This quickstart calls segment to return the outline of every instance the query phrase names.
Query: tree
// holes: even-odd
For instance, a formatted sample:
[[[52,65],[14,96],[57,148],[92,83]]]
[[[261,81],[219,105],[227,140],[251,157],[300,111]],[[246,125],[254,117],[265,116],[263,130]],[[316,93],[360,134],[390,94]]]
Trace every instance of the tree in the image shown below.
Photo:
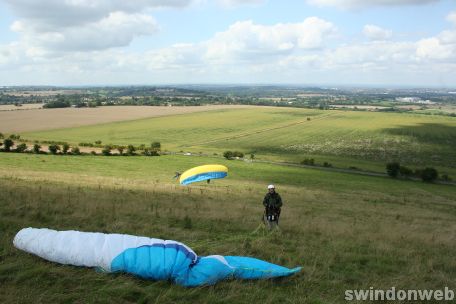
[[[136,150],[134,146],[132,145],[128,145],[127,148],[127,154],[130,155],[134,155]]]
[[[60,146],[55,144],[52,144],[48,146],[48,151],[49,149],[50,153],[54,155],[57,154],[58,151],[60,151]]]
[[[38,144],[34,144],[33,149],[33,153],[38,154],[41,152],[41,150],[40,152],[41,146]]]
[[[412,176],[413,172],[410,168],[404,166],[400,166],[399,171],[400,175],[406,177]]]
[[[154,150],[151,148],[145,148],[143,152],[143,155],[146,156],[159,156],[159,153],[155,150]]]
[[[67,152],[68,152],[70,148],[69,144],[65,143],[64,143],[62,147],[62,150],[63,154],[67,154]]]
[[[452,181],[451,177],[447,174],[443,174],[441,177],[442,180],[447,182]]]
[[[5,139],[4,138],[3,144],[5,153],[6,152],[10,152],[11,150],[11,148],[14,144],[13,140],[9,138]]]
[[[111,154],[111,146],[107,145],[103,148],[102,153],[102,154],[106,156],[110,156]]]
[[[99,145],[103,142],[101,140],[97,140],[96,142],[95,140],[95,144]]]
[[[325,167],[332,167],[332,164],[328,162],[324,162],[323,165]]]
[[[396,162],[390,162],[392,163],[387,163],[386,167],[386,171],[389,176],[393,178],[397,178],[398,174],[399,176],[400,168],[400,164]]]
[[[308,158],[304,159],[302,162],[301,160],[301,164],[310,166],[314,166],[315,164],[315,160],[312,158],[308,159],[310,158]]]
[[[243,153],[238,151],[234,151],[233,153],[233,157],[243,158],[244,156],[244,154]]]
[[[19,153],[22,153],[26,151],[27,149],[27,145],[24,143],[20,143],[22,144],[17,145],[15,151]]]
[[[429,167],[428,167],[421,171],[421,177],[424,182],[434,182],[438,177],[438,172],[435,168]]]
[[[4,137],[4,136],[0,131],[0,139],[3,139]]]
[[[75,155],[80,155],[81,153],[79,147],[75,146],[77,147],[74,147],[71,149],[71,153]]]
[[[159,151],[161,151],[161,143],[156,141],[157,142],[152,142],[151,145],[151,149],[158,152]]]
[[[231,160],[233,157],[233,152],[231,151],[225,151],[223,154],[223,155],[226,159]]]

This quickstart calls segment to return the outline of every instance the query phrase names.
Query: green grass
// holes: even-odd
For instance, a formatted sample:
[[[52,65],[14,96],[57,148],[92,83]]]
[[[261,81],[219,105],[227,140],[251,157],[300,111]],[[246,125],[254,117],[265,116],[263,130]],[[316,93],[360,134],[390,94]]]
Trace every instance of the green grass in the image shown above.
[[[179,156],[145,157],[57,156],[2,153],[0,157],[0,298],[3,303],[283,303],[342,303],[345,289],[396,288],[406,289],[455,287],[456,267],[454,256],[454,232],[456,228],[456,187],[390,179],[237,161]],[[280,280],[252,281],[227,281],[212,287],[186,289],[167,282],[144,281],[124,274],[103,274],[90,269],[54,264],[17,250],[11,245],[14,234],[20,229],[27,226],[90,231],[125,233],[178,240],[190,246],[200,255],[216,254],[253,256],[290,267],[303,266],[302,274]],[[280,233],[270,233],[258,228],[262,209],[261,202],[267,183],[275,182],[285,202]],[[175,171],[202,164],[216,162],[227,164],[230,170],[227,178],[185,187],[177,185],[171,178]]]
[[[240,150],[248,154],[253,153],[258,157],[263,159],[298,162],[307,157],[314,157],[318,163],[329,162],[338,167],[348,167],[353,166],[368,170],[383,171],[385,163],[389,161],[398,161],[413,168],[428,166],[434,166],[450,175],[456,172],[456,155],[453,150],[456,145],[456,118],[413,114],[341,111],[323,111],[303,109],[277,108],[258,108],[215,111],[121,122],[67,129],[25,133],[23,137],[32,140],[44,140],[67,141],[74,144],[99,140],[106,144],[149,144],[153,141],[160,141],[164,150],[200,152],[221,154],[224,150]]]

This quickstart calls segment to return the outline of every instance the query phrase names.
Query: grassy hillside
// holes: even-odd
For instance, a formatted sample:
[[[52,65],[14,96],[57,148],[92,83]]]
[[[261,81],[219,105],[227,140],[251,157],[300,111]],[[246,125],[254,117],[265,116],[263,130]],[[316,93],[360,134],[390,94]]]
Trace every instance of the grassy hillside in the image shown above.
[[[453,150],[456,145],[456,119],[451,117],[433,116],[412,114],[330,111],[282,108],[258,108],[248,109],[226,110],[123,122],[41,132],[26,133],[22,136],[28,139],[67,141],[72,143],[102,141],[106,144],[148,144],[153,141],[160,141],[165,149],[176,151],[188,151],[209,153],[220,153],[226,150],[240,150],[248,154],[253,153],[259,158],[299,162],[306,157],[313,157],[320,163],[327,161],[336,166],[345,167],[354,166],[383,172],[385,162],[394,160],[410,166],[435,166],[441,169],[446,168],[453,174],[456,170],[456,155]]]
[[[174,172],[200,164],[218,162],[220,159],[177,156],[147,157],[99,157],[91,156],[73,157],[1,153],[0,161],[0,275],[2,303],[46,303],[67,302],[98,303],[342,303],[345,289],[364,288],[432,288],[455,287],[456,265],[454,258],[454,232],[456,228],[456,187],[390,179],[235,161],[222,161],[230,170],[228,178],[186,187],[178,186],[171,178]],[[178,240],[189,245],[200,255],[216,254],[253,256],[290,267],[303,266],[302,273],[294,277],[272,281],[227,281],[212,287],[187,289],[165,282],[144,281],[127,275],[98,273],[94,270],[54,264],[16,250],[12,245],[13,236],[20,229],[27,226],[124,233]],[[276,183],[285,203],[280,233],[268,233],[260,228],[261,200],[269,182]]]

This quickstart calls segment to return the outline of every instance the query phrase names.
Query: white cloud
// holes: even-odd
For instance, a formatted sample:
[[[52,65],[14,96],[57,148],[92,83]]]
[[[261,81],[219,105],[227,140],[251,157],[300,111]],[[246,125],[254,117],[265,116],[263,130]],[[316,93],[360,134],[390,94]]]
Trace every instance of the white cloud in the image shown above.
[[[134,14],[129,14],[122,12],[114,12],[96,22],[88,23],[75,27],[70,27],[56,28],[51,31],[36,31],[33,24],[28,21],[18,21],[14,22],[11,28],[22,35],[23,42],[30,47],[39,47],[55,51],[78,51],[104,49],[114,47],[126,46],[137,36],[152,34],[158,30],[158,26],[154,19],[148,15],[136,13]]]
[[[75,26],[87,23],[98,21],[107,17],[112,13],[116,12],[133,13],[138,13],[150,8],[167,7],[183,7],[188,5],[193,1],[189,0],[137,0],[133,1],[115,0],[42,0],[38,1],[34,0],[5,0],[18,17],[33,21],[37,31],[43,30],[44,31],[52,30],[56,26],[62,27],[69,26]]]
[[[341,83],[380,83],[399,84],[405,81],[419,85],[438,85],[441,79],[445,79],[455,86],[454,73],[456,66],[456,28],[452,27],[436,35],[413,41],[396,41],[384,39],[386,35],[373,35],[373,39],[347,44],[333,38],[337,32],[335,25],[323,19],[312,17],[301,22],[270,25],[258,24],[251,21],[239,21],[205,41],[182,44],[140,52],[117,48],[92,50],[61,52],[56,56],[45,48],[37,46],[31,47],[26,40],[0,47],[0,78],[21,83],[68,84],[107,83],[118,84],[224,82]],[[126,24],[127,13],[120,13],[101,22],[89,23],[82,27],[87,29],[87,36],[91,32],[103,33],[104,28],[116,28],[120,37],[122,29],[115,24]],[[63,40],[71,36],[69,27],[56,34],[49,34],[44,45],[52,45],[54,49],[64,48]],[[18,32],[24,27],[19,23],[14,26]],[[101,41],[109,41],[119,37],[112,37]],[[87,40],[98,39],[90,36]]]
[[[449,14],[448,15],[446,19],[454,25],[456,26],[456,11],[454,11]]]
[[[429,59],[440,60],[449,60],[456,61],[456,44],[454,43],[451,44],[443,43],[443,41],[437,37],[432,37],[434,38],[429,38],[418,41],[417,45],[416,54],[419,59],[425,60]]]
[[[316,49],[322,47],[325,41],[336,31],[336,27],[331,23],[325,20],[315,17],[310,17],[299,23],[291,23],[271,25],[272,26],[256,24],[251,21],[243,21],[237,22],[230,26],[226,31],[217,33],[213,38],[206,42],[206,58],[213,61],[223,62],[235,60],[257,60],[263,58],[292,52],[299,49]]]
[[[391,30],[387,30],[377,26],[373,25],[365,25],[363,29],[363,34],[369,39],[375,41],[387,40],[391,38],[392,36],[392,32]]]
[[[133,1],[113,0],[43,0],[39,1],[31,0],[5,0],[20,19],[14,22],[11,26],[12,30],[21,34],[21,38],[24,44],[31,48],[40,48],[55,51],[94,50],[128,45],[134,38],[143,35],[150,35],[158,31],[158,25],[152,17],[144,12],[149,9],[163,7],[182,7],[190,4],[193,0],[137,0]]]
[[[319,6],[326,6],[335,7],[343,9],[355,9],[371,7],[378,6],[394,6],[415,5],[419,5],[431,3],[441,1],[439,0],[307,0],[308,4]]]
[[[237,7],[243,5],[259,5],[264,3],[266,1],[264,0],[218,0],[219,4],[224,7],[228,8],[232,8]]]

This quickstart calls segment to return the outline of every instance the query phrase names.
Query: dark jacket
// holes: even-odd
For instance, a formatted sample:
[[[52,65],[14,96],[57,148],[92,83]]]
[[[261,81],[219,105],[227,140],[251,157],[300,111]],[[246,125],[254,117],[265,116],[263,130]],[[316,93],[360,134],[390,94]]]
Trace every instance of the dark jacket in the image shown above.
[[[280,196],[277,192],[272,193],[272,194],[268,192],[265,197],[263,201],[263,205],[268,209],[271,208],[278,210],[282,207],[282,200]]]

